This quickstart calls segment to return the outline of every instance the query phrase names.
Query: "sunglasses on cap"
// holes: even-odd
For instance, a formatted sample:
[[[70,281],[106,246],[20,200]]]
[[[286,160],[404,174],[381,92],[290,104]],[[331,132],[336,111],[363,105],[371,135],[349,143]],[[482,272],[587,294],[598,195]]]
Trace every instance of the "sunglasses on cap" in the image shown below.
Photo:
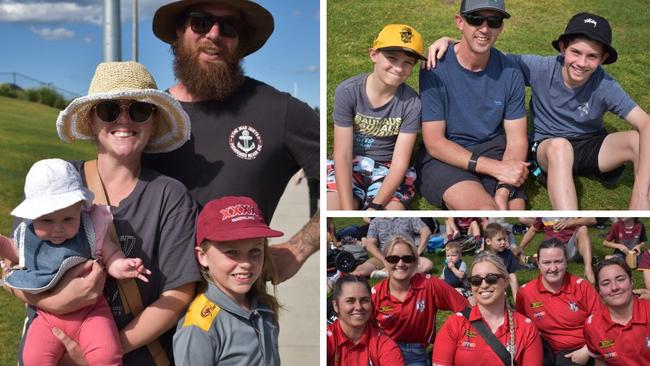
[[[499,279],[503,279],[503,275],[500,274],[490,273],[489,274],[484,277],[483,277],[476,275],[469,277],[469,283],[473,286],[478,287],[482,284],[483,280],[489,285],[493,285],[497,283]]]
[[[501,27],[503,23],[503,17],[495,16],[485,16],[473,14],[467,14],[463,16],[467,23],[473,26],[482,26],[483,22],[487,20],[487,24],[489,28],[493,28],[496,29]]]
[[[127,109],[130,120],[139,123],[143,123],[148,121],[156,108],[153,104],[137,101],[131,101],[127,104],[121,104],[117,101],[112,100],[108,101],[103,101],[97,104],[93,107],[98,118],[104,122],[109,123],[116,122],[120,115],[123,109]]]
[[[392,264],[396,264],[401,260],[405,263],[411,263],[415,262],[416,258],[416,257],[412,255],[408,255],[402,256],[390,255],[392,256],[386,256],[385,259],[388,263]]]
[[[231,16],[215,16],[207,13],[197,12],[192,12],[187,15],[189,20],[190,26],[194,33],[203,35],[209,33],[212,28],[215,24],[218,24],[220,35],[230,38],[236,38],[239,34],[238,18]]]

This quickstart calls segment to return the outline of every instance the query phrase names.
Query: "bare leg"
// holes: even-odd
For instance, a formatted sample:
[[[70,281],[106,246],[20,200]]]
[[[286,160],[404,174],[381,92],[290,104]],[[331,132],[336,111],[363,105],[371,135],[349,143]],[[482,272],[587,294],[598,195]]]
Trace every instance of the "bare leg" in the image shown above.
[[[569,141],[564,138],[552,138],[543,141],[539,146],[537,154],[537,159],[541,167],[547,174],[547,187],[552,207],[557,210],[578,210],[577,197],[572,170],[574,160],[573,149]]]
[[[443,196],[443,200],[448,208],[452,210],[499,210],[492,196],[488,194],[480,183],[473,181],[463,181],[453,185],[444,192]]]
[[[584,274],[588,281],[593,284],[595,280],[594,274],[592,266],[592,251],[591,240],[589,236],[588,231],[586,226],[582,226],[578,229],[577,236],[577,241],[578,251],[582,257],[584,264]]]

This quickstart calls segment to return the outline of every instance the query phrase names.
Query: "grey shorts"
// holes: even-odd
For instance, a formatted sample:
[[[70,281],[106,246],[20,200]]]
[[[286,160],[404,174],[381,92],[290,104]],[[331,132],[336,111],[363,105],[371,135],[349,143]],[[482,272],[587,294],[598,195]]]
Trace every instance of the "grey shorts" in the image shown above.
[[[443,196],[446,190],[458,183],[464,181],[475,181],[481,184],[488,193],[493,196],[498,182],[494,177],[470,172],[445,163],[430,156],[422,144],[417,155],[415,165],[418,178],[416,181],[416,186],[421,194],[428,202],[441,208],[446,208],[443,201]],[[471,152],[475,152],[482,156],[498,160],[502,159],[506,144],[506,140],[504,135],[499,135],[492,139],[483,143],[471,146],[465,148]],[[526,200],[527,198],[521,187],[517,187],[515,193],[514,198],[520,198]]]
[[[567,256],[568,261],[575,261],[581,258],[577,246],[577,229],[572,236],[566,244],[566,248]]]

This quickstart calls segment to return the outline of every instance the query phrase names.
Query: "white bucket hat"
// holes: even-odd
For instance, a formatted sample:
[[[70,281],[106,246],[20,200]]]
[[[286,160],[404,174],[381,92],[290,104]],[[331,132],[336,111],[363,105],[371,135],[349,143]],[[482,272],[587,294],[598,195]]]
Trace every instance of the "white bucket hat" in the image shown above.
[[[95,135],[92,131],[91,108],[102,100],[129,99],[154,104],[157,108],[157,128],[143,151],[147,153],[160,153],[172,151],[183,145],[190,137],[190,122],[188,116],[180,104],[169,94],[158,90],[154,79],[143,65],[135,62],[106,62],[98,65],[90,85],[87,96],[76,98],[59,114],[56,124],[59,137],[64,141],[69,143],[75,140],[93,140]]]
[[[73,205],[83,200],[85,208],[90,209],[94,197],[93,193],[83,186],[81,176],[71,163],[60,159],[45,159],[34,163],[27,174],[24,187],[25,199],[11,212],[13,216],[32,220],[42,216]]]

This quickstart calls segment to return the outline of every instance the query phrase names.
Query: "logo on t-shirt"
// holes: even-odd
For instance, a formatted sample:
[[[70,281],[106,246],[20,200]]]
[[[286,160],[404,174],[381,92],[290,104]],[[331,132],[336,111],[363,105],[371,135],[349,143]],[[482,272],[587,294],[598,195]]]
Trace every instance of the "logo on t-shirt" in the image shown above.
[[[568,304],[569,308],[572,312],[577,312],[579,309],[577,303],[573,302],[569,302]]]
[[[416,303],[416,311],[421,312],[423,312],[425,309],[425,301],[423,300],[417,300]]]
[[[238,157],[245,160],[254,160],[259,154],[263,145],[261,136],[257,130],[251,126],[247,125],[243,125],[236,128],[230,133],[229,144],[232,150],[235,154]]]

